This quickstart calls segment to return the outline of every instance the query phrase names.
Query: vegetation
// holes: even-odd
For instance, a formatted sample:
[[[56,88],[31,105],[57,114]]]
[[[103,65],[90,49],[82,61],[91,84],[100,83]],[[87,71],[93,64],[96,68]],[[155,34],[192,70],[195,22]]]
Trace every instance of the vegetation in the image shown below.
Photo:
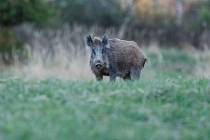
[[[17,0],[13,1],[9,0],[1,0],[0,3],[0,26],[13,26],[18,25],[24,22],[42,23],[48,19],[52,14],[53,12],[51,8],[47,5],[47,3],[41,0]]]
[[[59,69],[62,65],[74,75],[87,67],[81,67],[84,63],[83,59],[85,50],[83,38],[88,33],[107,33],[111,36],[117,37],[118,29],[125,29],[125,38],[139,42],[143,40],[145,44],[154,40],[161,44],[174,44],[179,47],[179,42],[192,42],[196,47],[203,43],[208,46],[209,44],[201,40],[205,31],[207,40],[209,42],[210,8],[210,0],[204,1],[196,0],[185,7],[183,3],[190,0],[174,0],[175,4],[167,4],[168,0],[161,1],[157,0],[155,6],[153,0],[136,0],[137,4],[133,7],[126,7],[124,0],[22,0],[0,0],[0,70],[4,69],[1,64],[15,64],[10,67],[5,67],[6,72],[0,72],[0,140],[16,140],[59,139],[92,140],[97,139],[112,140],[133,140],[137,139],[150,140],[186,139],[195,140],[202,139],[206,140],[210,138],[210,72],[210,56],[207,51],[201,54],[197,51],[166,49],[151,48],[147,50],[148,60],[140,81],[118,81],[111,83],[107,81],[97,82],[91,79],[87,81],[81,79],[77,81],[58,79],[54,77],[42,80],[27,79],[27,73],[34,74],[31,69],[42,76],[42,72],[49,72],[45,68],[52,69],[56,67],[54,71],[65,75],[65,71]],[[28,55],[24,52],[26,43],[26,49],[31,51],[29,55],[36,60],[23,66],[15,62],[19,57],[26,61]],[[24,26],[23,29],[18,26],[28,22],[32,25],[48,25],[37,31],[37,26]],[[18,76],[15,70],[19,71],[23,70],[24,77],[13,78]],[[49,29],[50,25],[57,25],[56,29]],[[168,13],[167,8],[172,10],[171,5],[175,10]],[[33,69],[33,65],[38,65],[37,69]],[[138,11],[139,6],[144,8]],[[207,53],[207,57],[203,54]]]
[[[208,40],[210,32],[208,32],[210,21],[210,1],[199,1],[195,0],[194,2],[185,0],[181,1],[177,0],[170,4],[168,0],[161,1],[153,0],[135,0],[132,8],[126,8],[127,0],[55,0],[51,1],[47,0],[43,1],[44,0],[0,0],[0,53],[3,57],[8,56],[7,59],[0,58],[6,64],[14,61],[11,52],[14,52],[15,48],[22,48],[18,50],[24,50],[23,46],[27,40],[24,36],[22,40],[17,40],[17,35],[20,39],[24,35],[16,33],[13,29],[25,23],[29,23],[32,25],[46,25],[41,30],[52,27],[56,27],[59,31],[64,25],[68,25],[73,28],[78,25],[84,27],[83,32],[87,33],[91,27],[95,26],[101,29],[101,33],[107,32],[108,28],[113,28],[116,32],[124,26],[125,21],[131,19],[131,20],[123,31],[125,35],[124,38],[131,40],[139,41],[143,40],[145,44],[154,40],[158,42],[161,46],[178,45],[181,43],[186,42],[193,45],[197,48],[200,48],[209,44]],[[183,8],[183,12],[180,21],[182,21],[178,27],[177,22],[177,13],[176,13],[177,1],[179,1]],[[132,9],[134,10],[130,13],[128,9]],[[34,40],[29,37],[28,36],[29,40]],[[52,31],[56,29],[51,28]],[[8,30],[8,33],[4,32]],[[7,40],[6,42],[1,40]],[[4,34],[7,34],[5,37]]]
[[[24,52],[24,47],[23,44],[25,43],[17,39],[16,33],[14,32],[13,28],[17,26],[27,22],[33,24],[38,24],[40,25],[46,23],[51,16],[52,16],[54,12],[53,8],[48,5],[49,4],[44,1],[40,0],[14,0],[16,1],[8,0],[1,0],[0,3],[0,52],[2,59],[3,63],[8,64],[13,64],[15,60],[14,59],[14,55],[18,55],[19,57],[26,58]]]
[[[89,140],[98,139],[112,139],[131,140],[140,138],[144,140],[156,139],[156,140],[179,139],[189,139],[193,140],[202,139],[209,139],[210,135],[210,93],[210,79],[198,79],[193,72],[189,72],[188,67],[193,70],[198,60],[189,54],[172,49],[173,50],[164,50],[160,53],[164,59],[160,63],[156,54],[148,52],[148,63],[143,73],[142,80],[133,82],[116,81],[115,83],[90,81],[71,81],[59,80],[54,78],[41,81],[27,81],[22,78],[11,80],[5,80],[0,83],[0,138],[10,140],[60,139],[75,139],[79,140],[85,139]],[[174,69],[174,65],[179,66],[185,70]]]
[[[65,0],[59,0],[55,2],[57,6],[60,10],[59,9],[59,14],[60,20],[64,23],[69,23],[70,25],[79,24],[86,26],[95,25],[97,25],[105,27],[109,27],[118,26],[121,24],[123,16],[123,10],[120,4],[119,0],[112,1],[114,0],[69,0],[71,1]]]

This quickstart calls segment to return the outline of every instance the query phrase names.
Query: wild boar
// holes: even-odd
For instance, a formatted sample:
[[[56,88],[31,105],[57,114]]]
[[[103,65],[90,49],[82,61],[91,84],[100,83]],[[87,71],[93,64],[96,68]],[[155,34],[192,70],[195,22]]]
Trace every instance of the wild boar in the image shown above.
[[[86,38],[86,43],[89,47],[91,51],[90,64],[91,69],[94,74],[95,74],[96,78],[98,81],[103,80],[103,76],[110,76],[110,81],[114,81],[118,75],[118,77],[120,77],[125,80],[138,80],[140,77],[141,72],[144,66],[147,59],[145,57],[139,46],[138,46],[136,42],[117,39],[118,38],[109,39],[105,36],[101,38],[100,37],[96,37],[92,38],[89,34]]]

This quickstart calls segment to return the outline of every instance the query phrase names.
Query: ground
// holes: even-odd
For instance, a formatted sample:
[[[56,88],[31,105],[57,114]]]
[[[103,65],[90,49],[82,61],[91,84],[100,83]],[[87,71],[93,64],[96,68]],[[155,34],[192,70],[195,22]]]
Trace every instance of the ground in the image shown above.
[[[112,83],[107,81],[97,82],[94,80],[78,80],[78,81],[49,78],[45,80],[25,80],[24,78],[8,79],[3,75],[0,84],[0,140],[43,140],[47,139],[54,140],[95,140],[103,139],[106,140],[133,140],[137,139],[146,140],[172,140],[170,139],[196,140],[201,139],[206,140],[210,139],[210,81],[208,77],[203,77],[195,71],[201,61],[191,53],[184,51],[171,49],[155,51],[147,51],[148,62],[143,73],[140,81],[130,82],[119,81]]]

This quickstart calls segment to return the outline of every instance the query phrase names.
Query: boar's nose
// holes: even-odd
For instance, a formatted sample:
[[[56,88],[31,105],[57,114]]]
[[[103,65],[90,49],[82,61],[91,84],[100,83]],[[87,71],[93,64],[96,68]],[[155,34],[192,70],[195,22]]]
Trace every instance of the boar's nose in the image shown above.
[[[102,61],[98,60],[97,60],[95,64],[96,68],[101,68],[102,66]]]

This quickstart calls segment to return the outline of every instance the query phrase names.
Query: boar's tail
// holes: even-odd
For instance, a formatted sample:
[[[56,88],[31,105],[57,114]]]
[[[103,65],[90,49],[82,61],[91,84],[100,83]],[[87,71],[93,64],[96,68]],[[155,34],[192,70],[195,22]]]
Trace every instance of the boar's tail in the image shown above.
[[[143,58],[142,66],[143,68],[146,62],[147,62],[147,58]]]

